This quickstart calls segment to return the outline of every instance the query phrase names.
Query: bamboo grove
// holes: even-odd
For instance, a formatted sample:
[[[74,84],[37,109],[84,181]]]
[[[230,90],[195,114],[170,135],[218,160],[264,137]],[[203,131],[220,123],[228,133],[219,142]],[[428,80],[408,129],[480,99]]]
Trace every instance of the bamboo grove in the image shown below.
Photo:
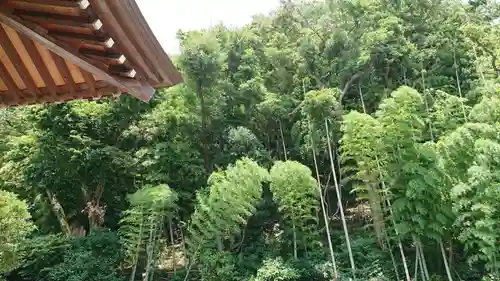
[[[165,280],[244,281],[367,280],[500,281],[500,46],[500,5],[497,1],[421,0],[329,0],[304,2],[284,1],[270,15],[256,15],[248,25],[236,28],[217,25],[201,30],[177,32],[182,51],[174,60],[186,83],[158,92],[150,103],[143,103],[128,96],[62,104],[4,109],[0,116],[0,280],[12,281]]]

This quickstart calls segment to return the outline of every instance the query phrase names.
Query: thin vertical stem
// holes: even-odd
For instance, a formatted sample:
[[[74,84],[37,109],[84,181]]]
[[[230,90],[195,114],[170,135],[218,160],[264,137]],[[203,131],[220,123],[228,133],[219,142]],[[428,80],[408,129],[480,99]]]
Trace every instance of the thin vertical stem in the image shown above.
[[[386,201],[390,214],[392,223],[397,237],[398,243],[398,248],[399,248],[407,281],[411,281],[411,279],[407,264],[406,258],[402,244],[397,230],[395,221],[393,215],[391,204],[388,198],[386,196]],[[383,190],[386,190],[385,180],[383,178],[382,173],[382,169],[377,155],[375,158],[377,164],[377,168],[379,172],[381,178],[381,182]],[[360,100],[362,101],[363,111],[366,115],[367,114],[364,102],[364,97],[360,87],[358,84],[358,91],[360,95]],[[406,68],[405,70],[405,82],[406,80]]]
[[[320,198],[322,211],[326,230],[331,259],[333,265],[334,273],[334,277],[338,279],[338,274],[335,259],[332,242],[331,241],[331,236],[330,232],[328,219],[327,212],[325,205],[324,199],[321,188],[321,184],[319,175],[319,171],[317,163],[315,147],[314,141],[313,140],[311,136],[312,147],[313,153],[313,159],[315,167],[317,183],[318,191]]]
[[[293,252],[294,260],[298,260],[297,245],[297,238],[296,231],[295,220],[293,217],[292,221],[293,237]]]
[[[423,249],[422,243],[418,240],[417,243],[419,250],[421,258],[421,260],[425,275],[427,280],[431,279],[430,278],[429,273],[427,267],[426,261]]]
[[[285,161],[287,161],[287,152],[285,143],[284,138],[282,126],[282,124],[281,120],[278,120],[280,129],[280,133],[282,142],[283,149]]]
[[[176,259],[175,254],[176,256],[175,249],[175,245],[173,231],[173,226],[172,219],[173,218],[169,217],[169,229],[171,244],[172,263],[174,274],[176,273]]]
[[[424,99],[425,104],[427,113],[429,114],[430,111],[429,106],[427,99],[427,92],[425,84],[425,78],[424,71],[423,67],[421,71],[422,81],[422,85],[423,89]],[[429,119],[429,127],[431,139],[434,143],[434,135],[432,125],[432,121],[431,123]]]
[[[327,142],[330,161],[336,191],[337,195],[339,208],[343,227],[345,236],[347,249],[348,249],[349,257],[353,274],[353,278],[355,278],[355,274],[356,272],[354,260],[351,247],[350,242],[348,231],[343,208],[341,200],[340,188],[339,187],[335,170],[335,164],[334,166],[332,151],[331,146],[327,119],[325,117],[325,126],[327,138]]]
[[[420,261],[418,251],[416,251],[415,254],[415,266],[414,277],[414,281],[417,281],[418,279],[418,266]]]
[[[417,245],[416,250],[416,254],[417,254],[419,258],[418,259],[420,266],[420,270],[421,276],[423,281],[428,281],[428,279],[426,279],[426,276],[424,272],[424,266],[420,253],[420,249]]]
[[[390,242],[385,231],[384,231],[387,249],[388,249],[391,259],[396,276],[397,280],[401,280],[399,274],[399,272],[397,266],[391,246]]]
[[[360,94],[360,98],[362,106],[363,112],[366,114],[367,113],[364,101],[364,98],[362,93],[360,84],[358,84],[358,93]]]
[[[394,230],[396,234],[398,241],[398,245],[402,259],[403,265],[404,268],[407,281],[411,281],[411,279],[408,267],[406,260],[406,258],[402,244],[396,225],[393,214],[391,206],[389,199],[386,199],[386,203],[387,203],[391,218],[392,223],[394,227]],[[382,181],[382,185],[385,190],[385,183],[386,182]]]
[[[455,72],[457,86],[459,94],[461,105],[462,111],[464,118],[465,121],[467,121],[467,117],[464,104],[463,101],[462,91],[461,88],[460,81],[458,73],[458,65],[456,61],[455,47],[454,49],[453,47],[453,56]]]
[[[445,250],[443,244],[441,240],[440,242],[439,242],[443,259],[444,262],[447,275],[449,281],[453,281],[452,277],[448,263],[446,256]]]
[[[134,258],[134,264],[132,270],[131,276],[130,277],[130,281],[134,281],[137,269],[138,262],[140,250],[141,250],[142,239],[143,231],[144,219],[141,213],[141,220],[139,228],[139,235],[136,247],[136,250]]]

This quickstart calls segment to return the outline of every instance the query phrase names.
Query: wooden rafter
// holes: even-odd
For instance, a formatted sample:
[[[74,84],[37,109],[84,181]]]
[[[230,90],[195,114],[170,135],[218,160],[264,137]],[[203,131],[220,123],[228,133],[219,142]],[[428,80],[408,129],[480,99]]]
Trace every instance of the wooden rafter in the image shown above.
[[[122,28],[120,23],[115,17],[109,6],[107,5],[106,1],[94,0],[90,0],[92,6],[95,11],[106,27],[107,32],[114,38],[122,38],[121,50],[125,55],[128,59],[132,61],[134,65],[137,65],[138,70],[144,75],[157,82],[160,80],[157,75],[153,72],[152,67],[144,60],[143,56],[139,50],[135,47],[132,40],[125,32]]]
[[[160,46],[139,10],[134,0],[0,0],[0,51],[1,57],[0,98],[0,107],[18,104],[29,104],[41,102],[58,102],[73,99],[97,97],[114,93],[102,91],[126,92],[144,101],[148,101],[154,93],[154,87],[170,86],[181,82],[182,78]]]
[[[20,97],[24,96],[14,81],[8,70],[4,64],[4,63],[0,61],[0,78],[4,83],[7,87],[9,91],[13,92],[13,95],[9,95],[8,97],[10,100],[6,102],[18,102]],[[3,100],[3,95],[2,98]]]
[[[53,15],[45,13],[20,11],[17,11],[13,13],[18,16],[24,20],[42,25],[61,26],[72,27],[85,28],[96,31],[101,29],[102,23],[100,19],[96,19],[92,20],[87,16],[83,17],[74,17]]]
[[[81,49],[80,52],[82,54],[93,59],[109,65],[113,65],[117,64],[120,65],[125,63],[126,59],[126,57],[122,54],[110,52],[104,52],[95,50],[87,49]]]
[[[74,80],[68,67],[68,66],[62,58],[56,54],[52,52],[51,54],[54,61],[58,70],[61,74],[62,75],[65,82],[68,87],[69,91],[70,94],[75,95],[76,93],[76,85]]]
[[[3,48],[6,53],[9,57],[16,69],[16,70],[23,79],[31,95],[38,95],[38,89],[32,77],[21,58],[10,40],[3,26],[0,23],[0,44]]]
[[[72,16],[81,16],[85,13],[83,11],[88,7],[89,3],[87,0],[77,1],[66,1],[48,0],[44,0],[42,3],[38,1],[26,0],[13,0],[15,1],[10,1],[9,5],[14,8],[29,11],[41,12],[52,13],[61,13]]]
[[[35,27],[29,28],[26,23],[11,14],[6,14],[2,11],[0,11],[0,22],[4,23],[18,32],[23,34],[43,46],[67,60],[79,66],[83,69],[97,75],[107,82],[121,89],[142,100],[147,101],[151,98],[154,93],[154,88],[148,85],[144,85],[138,81],[134,80],[117,77],[111,75],[104,70],[95,66],[76,50],[67,44],[56,39],[50,37],[45,33]]]
[[[86,9],[89,5],[90,4],[88,0],[65,0],[67,1],[61,0],[44,0],[43,3],[45,5],[62,7],[73,8]],[[19,0],[16,2],[24,2],[40,4],[41,3],[37,0]]]
[[[57,87],[53,78],[50,73],[33,41],[29,39],[23,34],[19,34],[22,42],[33,62],[43,80],[44,83],[49,90],[51,96],[56,96],[58,92]]]
[[[81,70],[83,76],[85,81],[89,88],[89,91],[94,94],[96,93],[96,86],[94,77],[89,73],[83,70]]]

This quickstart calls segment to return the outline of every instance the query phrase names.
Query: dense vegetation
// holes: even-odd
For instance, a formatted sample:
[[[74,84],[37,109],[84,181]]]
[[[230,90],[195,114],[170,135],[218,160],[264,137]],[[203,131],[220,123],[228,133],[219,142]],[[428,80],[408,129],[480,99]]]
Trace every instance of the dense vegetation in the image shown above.
[[[215,26],[207,30],[179,32],[182,52],[175,60],[185,79],[185,83],[159,92],[149,104],[124,96],[96,101],[77,101],[64,104],[4,109],[0,113],[0,277],[10,281],[223,280],[350,280],[500,280],[500,28],[496,23],[500,6],[495,1],[423,0],[331,0],[304,4],[285,2],[270,16],[256,16],[251,24],[238,29]]]

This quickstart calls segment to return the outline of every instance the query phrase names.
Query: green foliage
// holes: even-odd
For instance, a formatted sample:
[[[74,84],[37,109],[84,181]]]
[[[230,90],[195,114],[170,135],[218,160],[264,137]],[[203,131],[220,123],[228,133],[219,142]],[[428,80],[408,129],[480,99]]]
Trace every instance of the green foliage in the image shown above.
[[[245,156],[250,158],[259,163],[263,164],[267,164],[270,160],[271,157],[262,144],[252,132],[248,128],[242,127],[235,128],[230,128],[228,135],[228,151],[233,161],[227,161],[230,162],[234,162],[239,159]]]
[[[310,262],[302,260],[294,262],[286,262],[279,258],[269,259],[264,260],[262,267],[258,269],[258,270],[255,276],[249,280],[256,281],[304,281],[308,280],[315,281],[325,281],[331,279],[327,276],[326,276],[313,266],[312,266]]]
[[[360,180],[376,181],[380,166],[384,161],[384,156],[383,130],[382,126],[378,120],[368,115],[353,111],[343,117],[343,121],[342,130],[343,134],[341,142],[342,146],[342,155],[343,161],[351,160],[355,160],[359,168],[358,175]]]
[[[26,241],[24,248],[26,252],[26,257],[24,262],[19,270],[19,275],[23,277],[26,280],[48,280],[47,276],[50,272],[52,266],[62,263],[64,259],[64,252],[71,246],[71,240],[63,235],[56,235],[53,234],[36,236]]]
[[[21,268],[5,275],[10,280],[95,279],[117,280],[117,263],[158,279],[155,267],[168,265],[174,256],[158,259],[176,251],[175,263],[187,265],[175,275],[175,280],[184,280],[187,267],[193,265],[189,277],[208,280],[246,280],[250,279],[322,280],[316,273],[331,272],[332,264],[326,263],[322,221],[318,222],[317,184],[308,169],[316,163],[328,221],[333,234],[342,227],[337,217],[340,203],[344,207],[349,232],[356,233],[351,242],[360,280],[375,278],[395,280],[394,268],[387,255],[391,248],[402,280],[400,251],[393,246],[400,240],[407,256],[422,242],[430,276],[445,281],[443,258],[435,249],[441,240],[451,260],[451,273],[458,272],[463,280],[476,280],[498,269],[498,215],[500,94],[499,37],[498,1],[421,0],[409,1],[374,0],[370,1],[283,1],[272,14],[255,16],[247,26],[231,27],[216,25],[203,30],[178,31],[181,53],[173,58],[187,83],[159,90],[149,104],[141,102],[128,95],[91,101],[76,101],[62,104],[11,108],[0,111],[0,189],[13,192],[29,206],[29,212],[38,229],[29,240],[22,240],[26,233],[8,232],[28,255],[4,271],[20,264]],[[74,241],[93,241],[100,227],[119,231],[122,250],[100,256],[94,248]],[[331,236],[341,281],[351,276],[343,234]],[[327,139],[329,138],[340,192],[340,201],[333,187]],[[0,221],[17,221],[10,210]],[[12,244],[0,243],[0,250],[12,251]],[[280,162],[268,172],[274,161],[292,159],[297,162]],[[376,240],[366,226],[373,223]],[[296,258],[290,263],[292,241]],[[394,237],[393,218],[400,237]],[[405,256],[411,268],[414,258]],[[364,209],[367,198],[371,209]]]
[[[110,232],[105,231],[101,232],[96,232],[87,237],[74,238],[70,241],[70,245],[62,252],[62,262],[51,265],[50,269],[45,280],[50,281],[56,281],[69,280],[73,281],[96,280],[123,281],[123,277],[119,274],[118,269],[121,259],[120,243],[117,234]]]
[[[234,281],[239,280],[240,274],[236,265],[236,261],[234,256],[227,252],[220,252],[212,250],[208,250],[200,253],[200,267],[199,269],[202,280],[213,281],[223,280]]]
[[[155,186],[147,186],[137,191],[129,196],[130,208],[124,211],[124,216],[120,223],[120,235],[125,254],[125,267],[132,266],[137,264],[141,255],[145,250],[149,254],[159,247],[160,239],[162,236],[164,220],[168,217],[172,218],[176,209],[177,194],[170,189],[166,184]],[[149,256],[148,261],[152,264],[159,254],[157,250],[155,255]]]
[[[4,274],[16,268],[22,264],[24,254],[22,250],[22,246],[26,241],[27,236],[34,230],[34,226],[30,219],[31,219],[26,202],[21,200],[14,194],[10,192],[0,190],[0,227],[1,231],[0,236],[0,274]]]
[[[312,247],[311,243],[317,239],[317,231],[316,226],[318,222],[316,215],[320,208],[318,197],[317,181],[312,177],[311,169],[295,161],[285,161],[287,162],[276,161],[270,171],[270,189],[275,200],[278,204],[280,212],[283,214],[286,226],[293,231],[296,231],[303,234],[306,243],[305,247]]]
[[[265,260],[262,267],[258,270],[256,276],[252,281],[264,281],[279,280],[281,281],[296,280],[299,278],[299,274],[292,268],[288,265],[283,262],[283,260],[278,258],[278,259]]]
[[[397,280],[392,266],[392,262],[389,253],[377,247],[376,235],[365,229],[352,234],[351,245],[357,267],[357,277],[361,280],[377,280],[377,278],[381,280]],[[338,257],[340,270],[345,272],[345,276],[349,276],[349,257],[344,243],[337,246],[336,257]],[[395,246],[389,250],[396,252],[397,250]],[[341,233],[336,234],[341,236]]]
[[[192,216],[188,230],[189,234],[188,240],[188,244],[192,253],[198,252],[205,243],[213,243],[217,237],[229,238],[240,231],[240,227],[246,224],[248,219],[255,211],[256,206],[262,195],[262,183],[268,181],[268,172],[247,157],[237,161],[235,165],[229,166],[225,171],[213,173],[210,177],[208,182],[210,186],[209,192],[198,194],[198,203]]]

